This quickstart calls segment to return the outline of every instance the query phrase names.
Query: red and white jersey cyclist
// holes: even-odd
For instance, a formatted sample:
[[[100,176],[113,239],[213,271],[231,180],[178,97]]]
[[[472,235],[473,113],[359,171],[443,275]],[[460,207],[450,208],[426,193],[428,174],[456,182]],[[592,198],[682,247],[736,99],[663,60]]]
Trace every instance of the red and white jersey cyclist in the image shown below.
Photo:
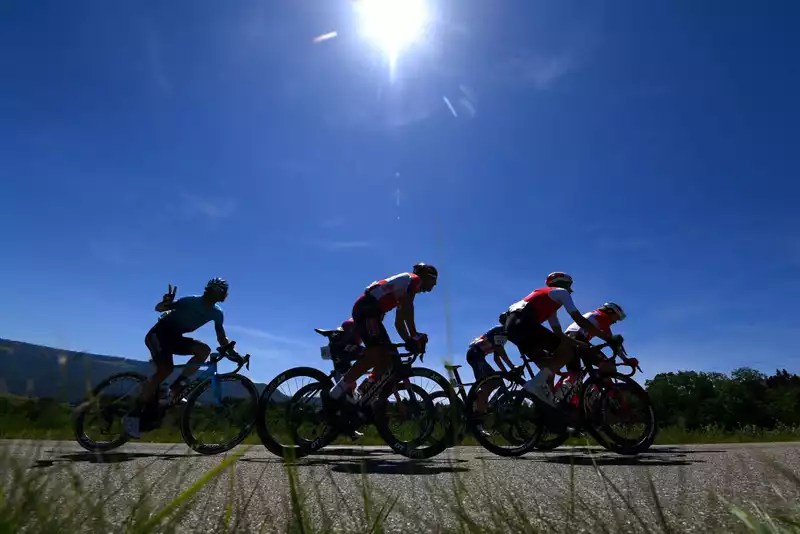
[[[623,310],[618,304],[609,301],[599,308],[582,315],[599,330],[608,335],[614,335],[610,327],[617,322],[624,320],[626,316]],[[573,336],[582,341],[591,341],[594,337],[593,333],[573,322],[566,330],[566,333]]]

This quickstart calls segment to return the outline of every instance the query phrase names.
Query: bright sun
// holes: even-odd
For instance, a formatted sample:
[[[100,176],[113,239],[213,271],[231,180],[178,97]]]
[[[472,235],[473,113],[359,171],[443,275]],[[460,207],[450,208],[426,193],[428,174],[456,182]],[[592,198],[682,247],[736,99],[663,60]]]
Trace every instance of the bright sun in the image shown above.
[[[360,18],[361,29],[367,38],[373,41],[386,53],[391,67],[394,67],[398,55],[403,48],[421,37],[428,21],[428,14],[424,0],[356,0],[355,8]]]

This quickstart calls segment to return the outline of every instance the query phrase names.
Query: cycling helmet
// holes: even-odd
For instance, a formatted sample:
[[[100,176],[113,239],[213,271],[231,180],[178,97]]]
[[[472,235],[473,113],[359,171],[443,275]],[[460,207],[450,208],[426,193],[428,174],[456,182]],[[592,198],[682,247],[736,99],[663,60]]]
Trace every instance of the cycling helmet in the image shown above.
[[[546,285],[550,287],[559,287],[567,289],[572,285],[573,281],[572,277],[566,273],[560,272],[552,272],[546,279]]]
[[[433,281],[436,281],[438,278],[438,270],[432,265],[423,263],[419,263],[413,266],[413,273],[419,276],[426,276]]]
[[[624,320],[626,316],[624,312],[621,307],[617,304],[612,302],[606,302],[603,306],[603,308],[607,309],[613,312],[618,316],[620,320]]]
[[[227,295],[229,287],[227,281],[219,277],[209,280],[205,288],[207,290],[217,290],[223,294]]]

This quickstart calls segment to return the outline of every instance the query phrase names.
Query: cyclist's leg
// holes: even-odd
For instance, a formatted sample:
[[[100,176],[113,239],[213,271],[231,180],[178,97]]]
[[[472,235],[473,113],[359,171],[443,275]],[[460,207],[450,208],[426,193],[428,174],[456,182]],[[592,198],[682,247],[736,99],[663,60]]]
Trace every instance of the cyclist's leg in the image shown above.
[[[170,351],[170,335],[154,327],[145,336],[145,344],[150,351],[153,362],[156,367],[156,372],[143,383],[133,410],[122,419],[123,427],[129,436],[135,439],[140,438],[140,421],[144,412],[151,412],[147,408],[152,408],[157,402],[157,391],[159,384],[169,376],[173,369],[172,353]]]
[[[145,343],[150,351],[153,362],[156,367],[156,371],[143,385],[138,399],[141,405],[153,403],[157,401],[156,395],[159,384],[168,377],[174,368],[172,346],[172,336],[163,331],[160,331],[154,327],[146,334]]]
[[[350,390],[358,379],[365,373],[378,364],[387,359],[390,339],[382,323],[383,315],[378,306],[377,301],[372,297],[365,295],[358,299],[354,305],[352,315],[357,331],[365,345],[364,353],[334,386],[329,393],[334,400],[339,399],[346,392]]]
[[[334,380],[338,383],[352,366],[354,360],[358,361],[363,354],[363,348],[350,352],[346,351],[344,346],[333,343],[331,349],[333,357],[334,371]],[[364,434],[355,429],[351,429],[349,436],[353,441],[363,436]],[[351,397],[355,397],[355,383],[353,383],[349,390],[345,391],[345,395],[349,395]]]
[[[210,355],[211,349],[207,344],[192,338],[182,336],[174,341],[173,354],[184,355],[192,355],[192,357],[187,363],[180,374],[170,386],[170,391],[174,402],[185,381],[197,371],[199,367]]]
[[[363,355],[344,375],[331,391],[331,398],[337,399],[352,388],[355,383],[361,376],[374,367],[377,375],[385,370],[390,351],[388,334],[379,318],[365,319],[365,332],[362,336],[366,347]]]
[[[476,381],[488,374],[494,371],[490,365],[486,360],[486,356],[483,351],[478,347],[473,347],[467,351],[466,360],[471,367]],[[477,399],[477,408],[479,414],[485,414],[488,398],[491,393],[498,384],[493,381],[491,383],[487,383],[481,391]]]
[[[571,358],[571,346],[569,354],[564,350],[563,345],[567,345],[557,335],[528,316],[518,315],[509,318],[508,338],[529,355],[537,354],[539,348],[545,350],[552,354],[556,354],[553,358],[533,360],[541,370],[530,380],[523,386],[549,405],[554,406],[556,402],[552,391],[554,374]]]

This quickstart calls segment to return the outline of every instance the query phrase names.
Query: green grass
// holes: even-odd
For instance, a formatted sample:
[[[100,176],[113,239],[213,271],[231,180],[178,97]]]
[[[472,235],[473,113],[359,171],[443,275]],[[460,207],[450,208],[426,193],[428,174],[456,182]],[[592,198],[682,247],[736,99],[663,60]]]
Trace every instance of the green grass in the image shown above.
[[[41,469],[31,468],[31,458],[13,457],[0,448],[0,534],[85,532],[94,533],[169,533],[185,531],[180,525],[202,509],[203,532],[225,533],[248,532],[330,533],[335,532],[380,533],[396,529],[399,522],[404,532],[436,532],[444,534],[567,532],[625,533],[630,532],[680,532],[682,523],[662,510],[660,495],[649,477],[642,491],[647,498],[629,502],[624,491],[597,466],[594,475],[602,479],[603,497],[610,506],[603,508],[586,502],[577,489],[578,477],[574,466],[565,474],[563,497],[557,505],[541,509],[536,503],[516,496],[515,488],[501,485],[482,495],[480,488],[471,491],[457,474],[437,487],[418,488],[410,502],[401,503],[400,495],[374,490],[367,476],[351,475],[357,491],[347,491],[328,475],[334,493],[322,494],[317,484],[290,463],[280,464],[289,483],[278,486],[260,479],[236,486],[236,466],[246,451],[242,448],[218,460],[208,471],[191,479],[181,470],[188,462],[176,461],[160,476],[143,477],[149,467],[140,470],[106,467],[105,478],[86,476],[98,470],[78,472],[67,463]],[[800,533],[800,505],[783,497],[776,489],[767,502],[733,503],[717,497],[727,515],[704,526],[707,532]],[[260,524],[250,523],[245,511],[251,511],[252,493],[280,492],[283,509],[262,510]],[[418,500],[435,499],[439,510],[436,517],[425,517],[412,504]],[[775,464],[772,480],[782,477],[800,492],[800,477]],[[153,496],[166,489],[170,494],[166,499]],[[336,512],[324,506],[336,498]]]

